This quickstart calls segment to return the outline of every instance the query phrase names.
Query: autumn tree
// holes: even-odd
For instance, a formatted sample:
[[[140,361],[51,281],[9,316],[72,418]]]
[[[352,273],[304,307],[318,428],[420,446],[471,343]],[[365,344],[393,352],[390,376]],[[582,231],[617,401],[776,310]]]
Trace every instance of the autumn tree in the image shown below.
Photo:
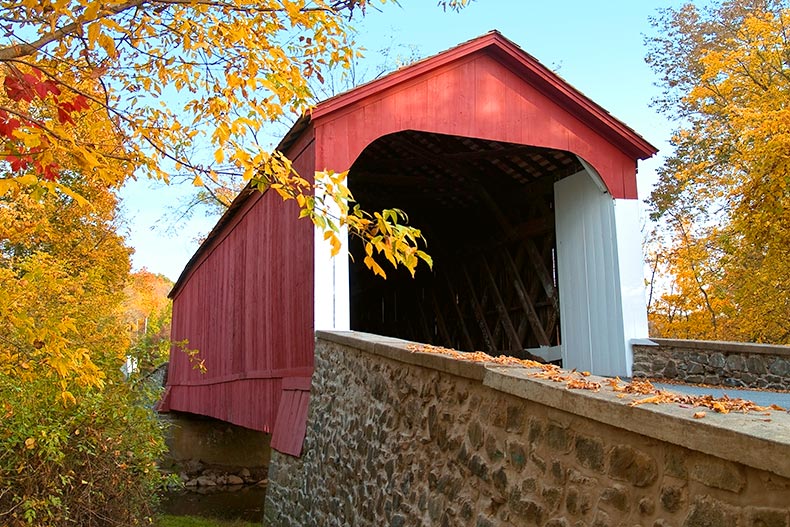
[[[307,80],[311,95],[309,104],[313,105],[380,77],[396,69],[412,63],[422,58],[416,45],[397,42],[393,36],[379,49],[366,51],[362,60],[356,60],[348,64],[331,63],[326,66],[320,76],[313,76]],[[202,178],[193,193],[172,209],[168,216],[168,230],[175,231],[180,223],[199,212],[209,217],[222,215],[234,199],[247,183],[241,175],[231,170],[220,174],[215,172],[210,178]],[[286,113],[268,127],[268,132],[254,138],[257,143],[265,144],[267,135],[270,141],[275,142],[284,136],[301,115],[294,113]],[[189,173],[172,175],[171,180],[181,183],[194,183]],[[357,30],[352,30],[351,36],[357,35]]]
[[[64,171],[59,177],[61,183],[82,197],[79,201],[66,193],[40,186],[14,186],[0,198],[0,409],[3,425],[0,429],[0,525],[86,525],[135,524],[151,514],[150,506],[159,478],[154,464],[163,447],[162,435],[151,411],[147,389],[134,379],[125,380],[121,370],[129,350],[130,338],[124,319],[124,290],[129,272],[129,250],[117,232],[116,197],[102,180]]]
[[[287,158],[262,146],[254,139],[263,126],[285,113],[306,111],[310,100],[309,79],[331,65],[349,66],[356,50],[346,33],[348,16],[367,7],[367,0],[312,1],[48,0],[0,0],[0,329],[0,416],[0,525],[134,525],[148,521],[157,472],[154,464],[163,446],[144,383],[121,372],[137,335],[129,330],[129,253],[117,231],[115,188],[134,175],[165,179],[173,172],[189,172],[196,183],[227,171],[249,180],[258,188],[298,202],[303,214],[325,229],[337,252],[342,225],[368,241],[367,265],[383,275],[374,255],[415,270],[418,260],[431,260],[418,250],[420,231],[402,224],[399,210],[368,214],[350,207],[343,174],[296,174]],[[209,161],[191,155],[198,143],[212,146]],[[464,0],[439,2],[447,7],[460,7]]]
[[[667,222],[673,240],[668,263],[674,278],[674,292],[657,300],[652,319],[660,323],[664,335],[692,334],[700,337],[783,343],[790,342],[790,205],[790,49],[790,6],[787,1],[763,0],[713,1],[702,7],[689,3],[677,9],[666,9],[653,21],[660,34],[649,40],[648,61],[660,76],[664,95],[657,103],[660,109],[680,124],[672,139],[675,150],[659,173],[659,183],[651,196],[653,218]],[[680,310],[703,322],[691,331],[682,328],[667,313]]]
[[[123,311],[123,319],[128,328],[131,344],[129,354],[129,360],[139,372],[146,374],[168,360],[170,344],[170,327],[172,315],[172,304],[168,295],[174,284],[165,276],[143,269],[131,273],[128,277],[124,290]]]
[[[5,138],[1,155],[17,176],[0,179],[0,193],[15,185],[56,184],[63,170],[79,170],[110,185],[119,184],[131,166],[140,174],[167,180],[173,172],[188,172],[198,186],[204,180],[236,175],[263,191],[273,190],[286,199],[296,199],[305,216],[313,220],[337,249],[339,229],[347,225],[351,234],[366,239],[374,255],[408,267],[413,273],[419,259],[427,259],[417,248],[421,232],[402,224],[403,215],[396,211],[372,215],[347,206],[349,198],[343,175],[297,174],[288,160],[255,140],[264,126],[287,114],[307,111],[312,97],[308,81],[334,65],[349,69],[358,51],[348,35],[349,17],[369,7],[369,0],[0,0],[0,19],[4,31],[0,39],[0,71],[6,98],[0,106],[0,137]],[[74,133],[90,115],[101,113],[112,126],[111,134],[83,136]],[[193,157],[195,144],[207,143],[213,154],[207,159]],[[438,4],[456,10],[469,0],[442,0]],[[34,167],[36,177],[32,179],[27,168]]]

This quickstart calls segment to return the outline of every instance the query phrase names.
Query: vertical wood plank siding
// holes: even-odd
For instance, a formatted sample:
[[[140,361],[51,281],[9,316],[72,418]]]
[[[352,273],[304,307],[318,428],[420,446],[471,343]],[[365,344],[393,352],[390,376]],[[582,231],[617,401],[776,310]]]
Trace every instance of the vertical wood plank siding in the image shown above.
[[[204,257],[195,267],[174,298],[172,333],[174,341],[189,339],[187,348],[200,350],[199,358],[205,361],[206,373],[202,374],[191,366],[186,353],[171,352],[169,408],[213,417],[253,429],[271,432],[274,428],[284,377],[310,377],[313,364],[313,229],[310,221],[298,219],[298,210],[293,202],[284,203],[275,192],[253,196],[237,215],[241,219],[226,226],[227,233],[217,238]],[[314,171],[314,156],[310,134],[293,146],[294,165],[301,174],[311,178]]]

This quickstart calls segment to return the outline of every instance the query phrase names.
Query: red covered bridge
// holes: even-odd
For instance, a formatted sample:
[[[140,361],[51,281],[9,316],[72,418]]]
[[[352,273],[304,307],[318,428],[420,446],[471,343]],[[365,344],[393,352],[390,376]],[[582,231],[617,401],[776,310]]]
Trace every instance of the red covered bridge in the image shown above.
[[[527,352],[600,374],[630,374],[632,339],[647,337],[640,244],[636,179],[637,160],[654,155],[656,148],[495,31],[326,101],[296,123],[279,145],[303,177],[322,170],[349,171],[348,186],[366,211],[398,206],[425,232],[435,263],[433,272],[421,268],[415,280],[395,273],[385,282],[346,258],[329,259],[329,250],[308,221],[298,220],[296,207],[273,194],[244,189],[190,261],[173,289],[173,340],[189,339],[189,348],[199,349],[208,371],[204,376],[192,369],[184,353],[173,352],[163,408],[205,415],[273,434],[272,447],[297,456],[301,450],[312,369],[315,329],[354,329],[468,350],[519,355]],[[361,250],[352,243],[347,249],[353,256]]]

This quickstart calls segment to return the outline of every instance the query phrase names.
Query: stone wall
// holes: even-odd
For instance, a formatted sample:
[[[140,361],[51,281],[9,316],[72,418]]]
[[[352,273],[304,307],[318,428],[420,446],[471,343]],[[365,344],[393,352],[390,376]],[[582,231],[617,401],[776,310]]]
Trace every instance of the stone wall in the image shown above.
[[[503,526],[582,527],[626,526],[661,527],[790,527],[790,414],[709,414],[696,421],[691,415],[697,410],[673,405],[627,405],[633,396],[619,397],[607,387],[597,392],[565,389],[564,385],[530,377],[530,370],[462,362],[431,354],[409,352],[402,341],[358,333],[319,332],[306,439],[301,459],[273,452],[265,513],[268,526],[358,526],[395,527],[423,525],[481,527]]]
[[[638,344],[634,346],[633,376],[640,377],[673,379],[691,383],[756,388],[765,388],[781,390],[790,390],[790,346],[783,346],[743,343],[686,340],[652,339],[653,344]]]

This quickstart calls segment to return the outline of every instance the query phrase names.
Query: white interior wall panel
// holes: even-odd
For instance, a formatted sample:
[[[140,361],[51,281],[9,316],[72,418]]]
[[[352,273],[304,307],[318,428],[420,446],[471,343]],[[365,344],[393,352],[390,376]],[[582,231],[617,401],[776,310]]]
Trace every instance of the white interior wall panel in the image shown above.
[[[589,173],[584,170],[555,183],[555,208],[557,247],[558,284],[560,296],[561,325],[564,368],[588,371],[600,375],[630,376],[630,351],[624,338],[624,318],[617,244],[617,234],[614,201],[608,193],[602,192]]]

